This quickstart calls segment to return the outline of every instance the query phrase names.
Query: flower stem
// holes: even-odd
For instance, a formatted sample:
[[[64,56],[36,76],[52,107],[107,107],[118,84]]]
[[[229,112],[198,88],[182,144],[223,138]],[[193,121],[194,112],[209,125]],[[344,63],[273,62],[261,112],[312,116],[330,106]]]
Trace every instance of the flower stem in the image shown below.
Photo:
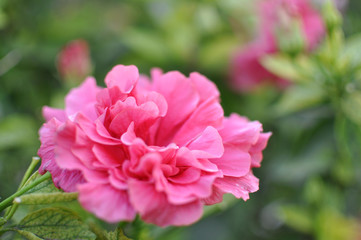
[[[336,146],[339,153],[339,161],[335,166],[334,170],[338,179],[342,184],[349,185],[353,181],[355,176],[353,167],[352,162],[353,154],[350,148],[348,140],[347,123],[347,118],[340,113],[337,113],[335,121],[335,132]]]
[[[31,163],[26,171],[20,184],[18,190],[20,190],[24,185],[31,175],[36,166],[40,161],[40,158],[38,157],[33,157]]]
[[[26,171],[18,188],[18,191],[22,188],[30,177],[36,166],[40,161],[40,158],[38,157],[33,157],[31,163]],[[11,207],[7,209],[4,215],[4,216],[6,219],[7,220],[11,219],[11,218],[17,209],[18,205],[16,204],[17,205],[12,205]]]
[[[9,212],[6,212],[5,216],[5,220],[8,221],[12,218],[15,213],[17,209],[19,204],[18,203],[14,203],[10,208]]]
[[[10,206],[15,198],[20,196],[26,192],[39,184],[44,181],[50,178],[51,176],[52,175],[48,172],[46,173],[37,179],[35,181],[30,183],[29,185],[25,186],[15,193],[9,197],[4,200],[5,201],[0,202],[0,211],[2,211],[6,208]]]

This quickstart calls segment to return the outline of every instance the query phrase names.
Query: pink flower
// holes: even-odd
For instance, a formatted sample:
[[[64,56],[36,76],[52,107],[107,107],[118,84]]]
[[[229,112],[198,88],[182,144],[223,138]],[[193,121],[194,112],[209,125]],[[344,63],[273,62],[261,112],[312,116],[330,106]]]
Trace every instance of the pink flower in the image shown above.
[[[201,217],[203,205],[221,202],[223,193],[230,193],[245,200],[249,199],[249,194],[258,190],[258,180],[252,173],[252,167],[259,167],[262,159],[262,151],[266,146],[271,133],[262,133],[262,125],[256,121],[252,122],[234,113],[228,118],[223,116],[223,110],[219,102],[219,93],[215,85],[205,77],[197,73],[191,73],[188,78],[176,71],[163,74],[159,69],[153,69],[151,80],[144,76],[139,76],[137,67],[117,65],[105,77],[106,89],[97,87],[93,78],[89,78],[78,88],[72,90],[65,99],[65,110],[44,107],[43,113],[47,121],[40,130],[41,146],[38,153],[42,160],[40,173],[51,172],[55,185],[66,191],[79,191],[79,200],[83,207],[100,218],[110,222],[133,220],[136,214],[140,215],[144,221],[162,226],[191,224]]]
[[[90,74],[92,69],[89,50],[88,43],[84,40],[78,39],[80,40],[74,40],[70,42],[63,48],[59,54],[57,62],[57,67],[59,72],[61,76],[64,80],[69,82],[74,81],[77,83],[81,82],[84,78]]]
[[[289,85],[288,81],[272,74],[261,65],[260,61],[265,55],[275,53],[281,50],[282,42],[288,44],[297,44],[293,47],[299,48],[298,44],[304,44],[304,50],[310,51],[316,47],[325,33],[325,28],[321,16],[317,11],[313,9],[309,0],[264,0],[259,3],[260,26],[258,39],[248,45],[241,51],[236,53],[232,61],[230,74],[233,86],[240,91],[246,92],[252,90],[267,81],[281,88],[283,88]],[[299,26],[303,39],[299,40],[295,34],[295,26]]]

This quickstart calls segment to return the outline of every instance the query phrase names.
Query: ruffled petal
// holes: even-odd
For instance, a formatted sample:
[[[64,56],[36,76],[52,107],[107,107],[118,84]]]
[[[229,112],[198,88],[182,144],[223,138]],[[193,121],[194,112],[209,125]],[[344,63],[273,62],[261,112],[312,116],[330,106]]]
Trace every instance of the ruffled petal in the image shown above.
[[[123,191],[116,189],[109,185],[105,184],[100,184],[86,183],[78,186],[79,194],[79,201],[84,208],[93,213],[98,217],[107,221],[115,223],[121,221],[131,221],[136,217],[136,213],[129,200],[128,196],[127,191]]]
[[[56,187],[60,188],[67,192],[72,192],[76,191],[76,184],[85,182],[83,176],[81,172],[77,170],[71,170],[61,169],[57,164],[55,160],[55,149],[57,146],[55,142],[55,138],[57,130],[62,123],[54,118],[47,123],[43,125],[39,132],[41,144],[38,154],[42,160],[39,169],[39,173],[43,174],[48,171],[51,173],[53,181]]]
[[[133,65],[127,66],[121,65],[117,65],[106,75],[105,80],[105,82],[108,88],[116,87],[123,93],[129,93],[133,90],[137,83],[139,77],[139,73],[137,67]]]
[[[241,198],[245,201],[249,199],[249,193],[252,193],[258,191],[259,187],[259,179],[254,176],[252,172],[249,172],[248,174],[242,177],[229,177],[219,178],[215,180],[214,185],[215,186],[225,193],[229,193],[233,194],[236,198]]]
[[[163,193],[157,192],[152,184],[134,180],[129,182],[129,194],[131,203],[140,215],[144,221],[155,224],[162,227],[173,225],[177,226],[188,225],[196,221],[201,217],[203,211],[200,199],[190,203],[180,205],[176,205],[169,203],[165,194]]]
[[[94,120],[97,118],[96,107],[95,109],[96,97],[97,94],[100,90],[100,88],[96,86],[96,80],[92,77],[88,77],[85,81],[81,86],[70,91],[70,93],[66,96],[65,101],[66,108],[65,109],[67,116],[71,116],[80,112],[90,119]]]

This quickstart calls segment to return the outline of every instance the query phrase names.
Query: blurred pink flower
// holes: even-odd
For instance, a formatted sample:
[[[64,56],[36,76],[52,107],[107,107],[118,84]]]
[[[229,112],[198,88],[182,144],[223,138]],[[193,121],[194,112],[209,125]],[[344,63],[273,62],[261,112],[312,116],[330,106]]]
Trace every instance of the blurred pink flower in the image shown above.
[[[205,77],[197,73],[191,73],[188,78],[176,71],[163,74],[160,69],[152,69],[151,80],[144,76],[139,76],[138,69],[134,66],[117,65],[106,75],[105,82],[107,87],[102,89],[97,87],[93,78],[89,78],[78,88],[72,90],[65,99],[65,110],[44,107],[43,112],[46,122],[40,130],[41,146],[38,153],[42,160],[40,173],[51,172],[55,185],[66,191],[79,191],[79,200],[83,207],[108,222],[127,221],[133,220],[136,214],[140,215],[144,221],[161,226],[190,224],[201,218],[203,205],[221,202],[224,193],[230,193],[245,200],[249,199],[249,194],[258,190],[258,179],[252,174],[252,168],[260,166],[263,150],[266,146],[271,133],[262,133],[262,125],[256,121],[251,122],[247,119],[236,114],[225,117],[219,101],[219,93],[215,85]]]
[[[289,85],[288,81],[280,78],[271,73],[262,66],[260,62],[261,58],[268,54],[272,54],[282,50],[282,43],[286,43],[288,48],[291,43],[291,47],[300,48],[309,51],[316,47],[325,33],[325,29],[322,18],[318,12],[312,8],[310,1],[306,0],[264,0],[259,3],[260,26],[258,38],[253,42],[247,45],[240,52],[236,53],[232,61],[230,73],[233,86],[238,90],[245,92],[251,90],[264,83],[269,82],[279,87],[283,88]],[[303,39],[297,39],[295,26],[299,26]]]
[[[88,44],[85,40],[79,39],[78,40],[74,40],[70,42],[63,48],[59,54],[57,61],[57,67],[62,79],[69,82],[74,81],[77,85],[84,80],[91,72],[92,67],[89,50]]]

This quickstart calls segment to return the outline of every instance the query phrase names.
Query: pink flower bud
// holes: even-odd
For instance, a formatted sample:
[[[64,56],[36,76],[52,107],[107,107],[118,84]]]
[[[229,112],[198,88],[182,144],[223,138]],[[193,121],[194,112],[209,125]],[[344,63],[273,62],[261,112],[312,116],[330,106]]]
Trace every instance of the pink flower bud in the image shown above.
[[[63,48],[59,54],[57,61],[57,67],[59,72],[62,79],[68,83],[71,83],[71,85],[77,84],[83,81],[87,76],[91,74],[92,67],[90,57],[88,43],[84,40],[80,39],[78,40],[74,40],[70,42],[65,46]]]

